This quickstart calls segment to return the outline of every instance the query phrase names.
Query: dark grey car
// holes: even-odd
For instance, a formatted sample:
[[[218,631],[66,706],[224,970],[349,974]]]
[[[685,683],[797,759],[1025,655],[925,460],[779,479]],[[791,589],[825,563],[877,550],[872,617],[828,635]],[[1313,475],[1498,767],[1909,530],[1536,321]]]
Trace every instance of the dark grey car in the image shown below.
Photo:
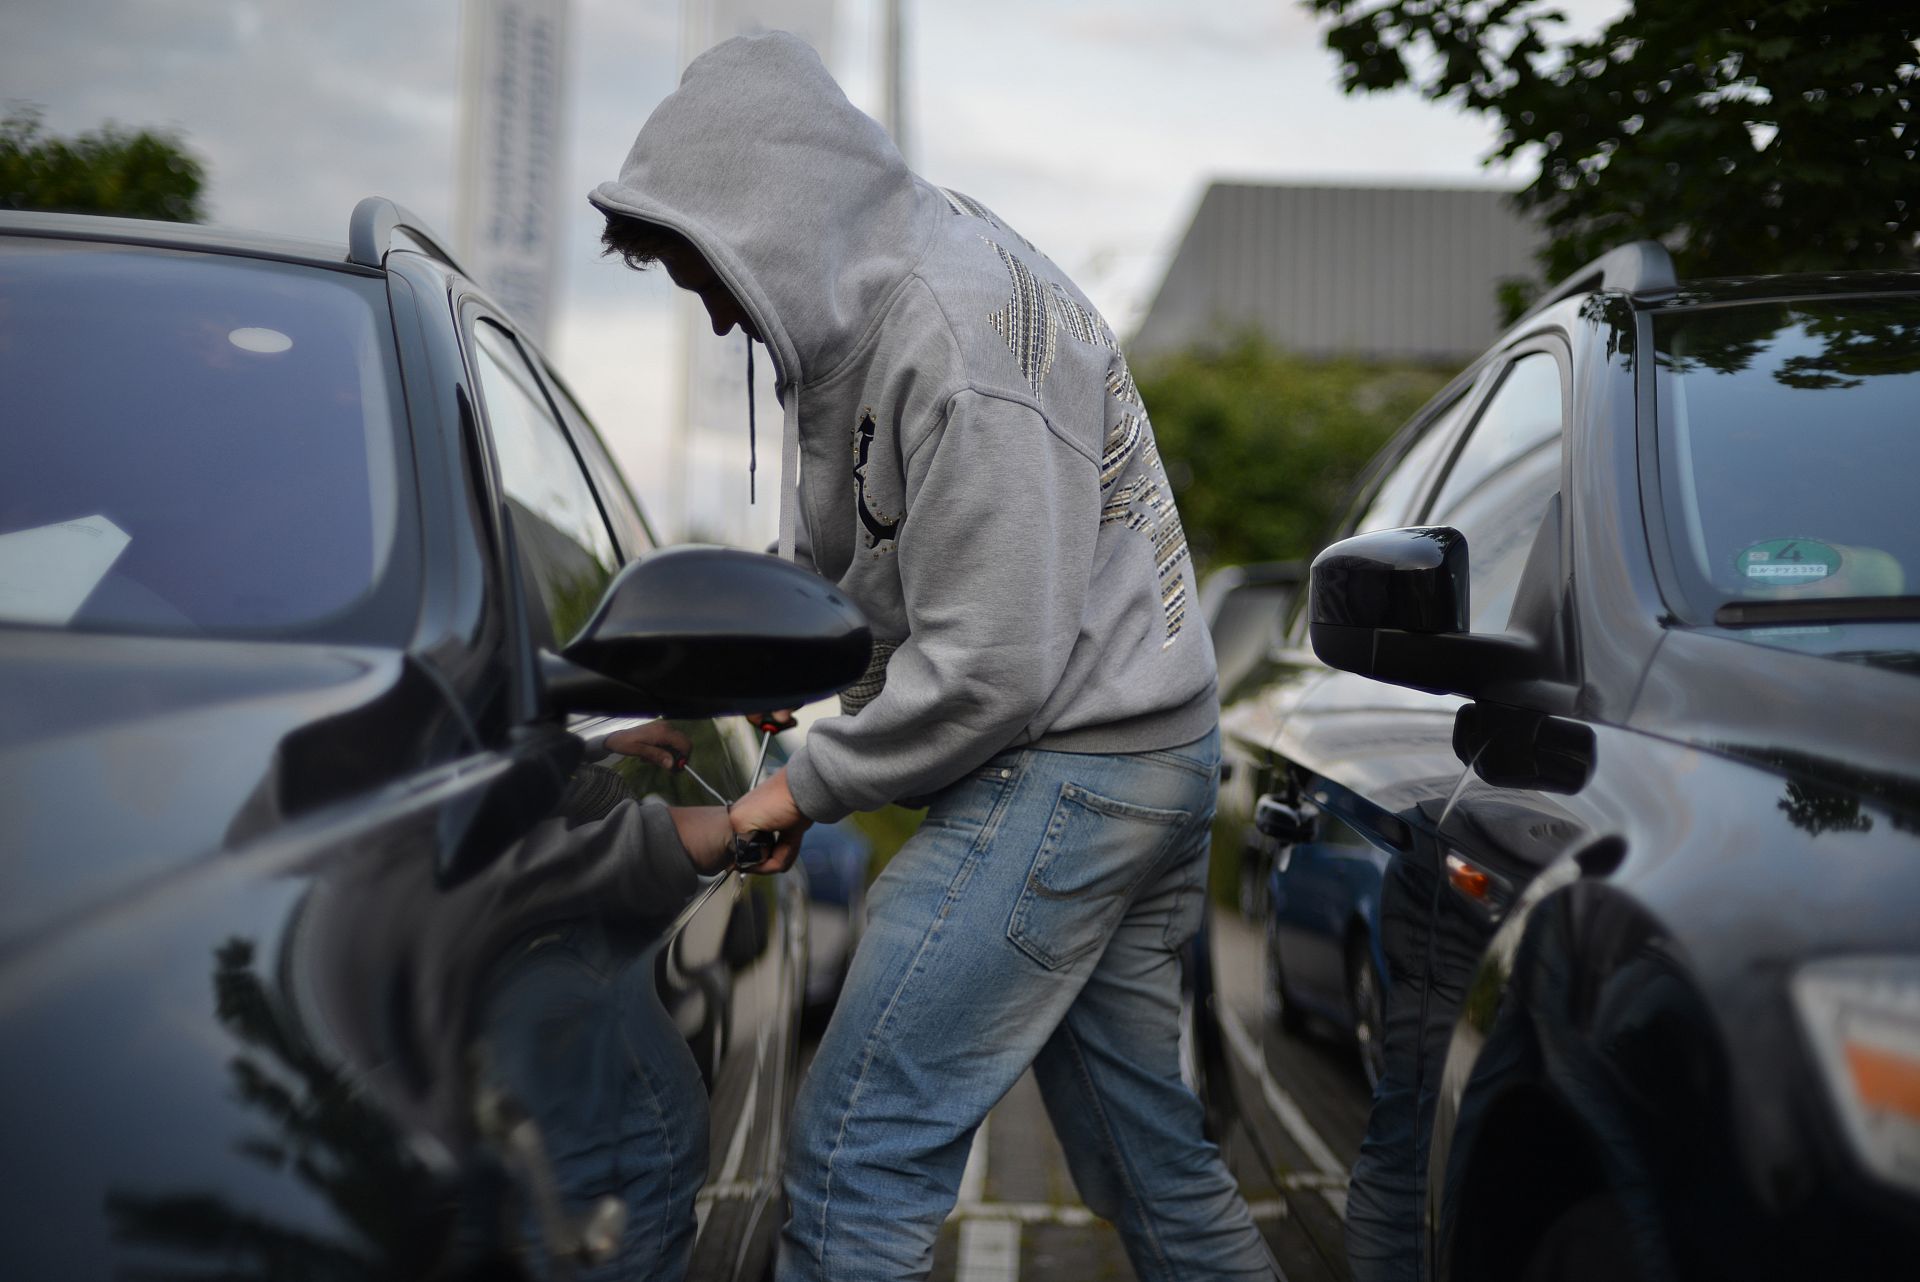
[[[691,749],[692,771],[729,796],[744,790],[756,746],[737,711],[795,705],[838,688],[864,667],[869,642],[859,614],[819,578],[759,554],[660,548],[586,417],[533,345],[402,210],[375,199],[355,210],[347,248],[163,224],[0,214],[0,811],[0,1227],[9,1277],[272,1277],[760,1276],[781,1218],[778,1174],[805,977],[805,878],[697,877],[653,802],[711,803],[691,774],[603,753],[607,732],[636,725]]]

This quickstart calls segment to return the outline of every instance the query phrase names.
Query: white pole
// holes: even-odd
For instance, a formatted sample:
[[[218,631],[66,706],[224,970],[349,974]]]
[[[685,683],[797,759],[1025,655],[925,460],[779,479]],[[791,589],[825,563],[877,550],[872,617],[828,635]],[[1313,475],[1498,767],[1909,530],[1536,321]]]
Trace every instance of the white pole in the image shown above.
[[[911,163],[907,135],[905,64],[904,56],[905,32],[904,0],[884,0],[883,81],[885,124],[899,151]]]

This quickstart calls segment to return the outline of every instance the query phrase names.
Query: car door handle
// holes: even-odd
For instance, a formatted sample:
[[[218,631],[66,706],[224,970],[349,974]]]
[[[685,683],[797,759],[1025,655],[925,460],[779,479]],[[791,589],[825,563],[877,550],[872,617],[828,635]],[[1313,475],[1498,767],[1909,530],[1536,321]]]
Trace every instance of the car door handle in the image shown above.
[[[1286,846],[1313,841],[1317,835],[1319,811],[1308,802],[1291,803],[1283,801],[1271,794],[1260,796],[1256,803],[1254,821],[1256,830]]]

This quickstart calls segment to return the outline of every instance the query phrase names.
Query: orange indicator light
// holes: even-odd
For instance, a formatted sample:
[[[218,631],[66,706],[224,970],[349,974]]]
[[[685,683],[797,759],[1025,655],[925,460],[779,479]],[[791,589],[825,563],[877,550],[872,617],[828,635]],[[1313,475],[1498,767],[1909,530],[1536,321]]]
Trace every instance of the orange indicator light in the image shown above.
[[[1920,1123],[1920,1059],[1856,1041],[1847,1041],[1844,1047],[1847,1061],[1860,1101],[1870,1108],[1898,1115]]]
[[[1457,855],[1448,854],[1446,861],[1448,878],[1453,887],[1475,900],[1485,900],[1492,885],[1490,874],[1475,867]]]

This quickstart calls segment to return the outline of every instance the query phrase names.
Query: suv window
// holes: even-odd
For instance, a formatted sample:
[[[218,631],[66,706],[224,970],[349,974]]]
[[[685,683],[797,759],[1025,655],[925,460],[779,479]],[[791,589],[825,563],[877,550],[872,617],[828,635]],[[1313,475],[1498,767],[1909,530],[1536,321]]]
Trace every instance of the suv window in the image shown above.
[[[340,272],[213,253],[0,237],[0,386],[5,388],[5,426],[0,428],[0,621],[79,629],[218,636],[287,635],[389,643],[405,636],[417,610],[417,586],[393,337],[382,283]]]
[[[1431,510],[1443,512],[1487,478],[1543,444],[1557,439],[1562,429],[1563,401],[1558,361],[1548,352],[1533,352],[1520,357],[1510,365],[1452,465]]]
[[[1470,386],[1446,409],[1436,416],[1381,483],[1362,517],[1347,533],[1361,533],[1402,527],[1411,521],[1440,464],[1444,452],[1454,438],[1454,430],[1473,398]]]
[[[1417,515],[1421,498],[1428,493],[1441,460],[1456,437],[1458,424],[1474,400],[1474,390],[1481,380],[1475,379],[1449,404],[1430,419],[1413,442],[1402,451],[1399,458],[1389,466],[1384,477],[1354,499],[1333,533],[1334,540],[1355,534],[1405,526]],[[1304,584],[1293,596],[1284,635],[1292,645],[1304,645],[1309,619],[1309,590]]]
[[[1913,594],[1920,579],[1920,531],[1912,495],[1920,455],[1920,300],[1897,296],[1751,304],[1658,315],[1654,322],[1660,484],[1668,535],[1686,603],[1703,619],[1725,602],[1894,597]],[[1746,634],[1771,643],[1785,636],[1798,646],[1821,634],[1804,630]]]
[[[658,543],[639,506],[586,415],[563,384],[550,375],[546,381],[591,477],[607,518],[616,532],[623,561],[630,560],[656,548]]]
[[[545,612],[534,619],[537,642],[551,646],[565,643],[577,633],[598,603],[619,562],[612,537],[586,475],[559,421],[554,417],[532,369],[510,336],[490,322],[480,321],[473,328],[475,367],[514,532],[520,571],[525,583],[536,591]]]
[[[1563,406],[1559,363],[1550,353],[1534,352],[1515,361],[1474,426],[1428,518],[1431,524],[1453,526],[1467,537],[1470,571],[1470,627],[1475,633],[1504,631],[1521,574],[1548,504],[1560,486]]]

